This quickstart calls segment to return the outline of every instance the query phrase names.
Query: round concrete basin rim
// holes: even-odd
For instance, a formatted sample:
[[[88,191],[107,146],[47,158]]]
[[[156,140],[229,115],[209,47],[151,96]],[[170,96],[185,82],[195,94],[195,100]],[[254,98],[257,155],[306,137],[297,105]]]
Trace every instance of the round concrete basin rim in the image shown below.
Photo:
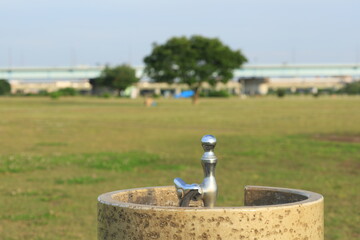
[[[158,186],[154,187],[137,188],[120,190],[119,190],[102,194],[98,197],[98,201],[103,204],[121,207],[137,209],[145,209],[175,211],[182,209],[186,211],[218,211],[229,210],[252,211],[260,211],[264,209],[282,207],[298,205],[302,205],[313,204],[323,200],[323,196],[317,193],[304,190],[274,187],[258,186],[245,186],[245,199],[247,193],[258,192],[258,193],[267,192],[272,192],[288,194],[293,194],[303,196],[304,200],[297,201],[288,203],[274,204],[268,205],[261,205],[225,207],[206,208],[204,207],[189,207],[167,206],[153,205],[134,203],[122,201],[112,198],[118,194],[124,194],[127,192],[131,193],[132,192],[148,190],[160,190],[164,189],[169,190],[173,189],[175,195],[175,190],[174,186]],[[246,198],[245,201],[246,204]]]

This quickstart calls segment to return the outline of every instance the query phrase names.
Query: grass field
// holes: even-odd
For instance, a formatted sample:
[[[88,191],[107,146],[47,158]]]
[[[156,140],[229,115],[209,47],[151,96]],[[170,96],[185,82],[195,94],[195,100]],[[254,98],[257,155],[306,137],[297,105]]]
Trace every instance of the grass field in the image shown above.
[[[325,198],[325,235],[328,240],[360,239],[360,97],[313,98],[299,97],[280,99],[274,98],[232,99],[201,99],[199,106],[192,106],[189,100],[175,100],[159,99],[157,107],[145,108],[141,100],[82,98],[63,98],[56,100],[45,98],[18,98],[2,97],[0,104],[0,239],[96,239],[96,203],[98,195],[105,192],[136,187],[171,185],[174,177],[182,177],[188,182],[199,182],[203,179],[200,159],[202,152],[199,139],[205,134],[214,134],[218,140],[216,151],[218,157],[217,178],[219,189],[218,206],[242,206],[243,185],[263,185],[305,189],[323,194]]]

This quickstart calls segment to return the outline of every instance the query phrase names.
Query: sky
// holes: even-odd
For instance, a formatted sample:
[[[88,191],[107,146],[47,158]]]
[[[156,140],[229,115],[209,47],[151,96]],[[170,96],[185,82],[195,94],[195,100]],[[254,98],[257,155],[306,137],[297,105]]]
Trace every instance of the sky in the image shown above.
[[[216,37],[235,50],[240,49],[248,59],[250,64],[353,63],[360,63],[360,0],[240,0],[191,0],[64,0],[59,1],[43,0],[0,0],[0,67],[47,66],[114,65],[126,63],[135,66],[143,65],[143,58],[151,53],[153,42],[160,44],[174,36],[202,35],[206,37]]]

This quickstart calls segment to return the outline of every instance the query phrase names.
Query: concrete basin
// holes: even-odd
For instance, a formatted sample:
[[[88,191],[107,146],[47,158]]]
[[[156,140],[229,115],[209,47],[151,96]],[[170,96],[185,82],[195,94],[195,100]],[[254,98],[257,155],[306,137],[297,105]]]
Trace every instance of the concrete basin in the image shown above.
[[[212,239],[221,240],[240,239],[263,240],[323,240],[324,236],[323,211],[323,198],[320,194],[302,190],[256,186],[246,186],[244,206],[205,208],[201,206],[202,202],[192,202],[189,207],[178,207],[179,201],[174,186],[164,186],[122,190],[106,193],[99,196],[98,201],[98,239],[131,239],[135,240],[152,239],[180,239],[184,240],[191,239]]]

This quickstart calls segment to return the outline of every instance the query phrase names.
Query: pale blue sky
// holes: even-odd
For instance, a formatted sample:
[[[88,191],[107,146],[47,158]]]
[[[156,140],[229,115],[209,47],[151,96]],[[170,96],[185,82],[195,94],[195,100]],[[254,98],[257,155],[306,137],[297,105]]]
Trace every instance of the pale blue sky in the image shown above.
[[[58,66],[73,65],[120,64],[125,62],[141,66],[143,57],[150,53],[152,42],[162,43],[173,36],[200,34],[209,37],[218,37],[233,49],[241,49],[248,58],[250,63],[351,63],[360,61],[360,0],[251,0],[245,1],[179,0],[63,0],[59,1],[43,0],[0,0],[0,67],[17,66]]]

